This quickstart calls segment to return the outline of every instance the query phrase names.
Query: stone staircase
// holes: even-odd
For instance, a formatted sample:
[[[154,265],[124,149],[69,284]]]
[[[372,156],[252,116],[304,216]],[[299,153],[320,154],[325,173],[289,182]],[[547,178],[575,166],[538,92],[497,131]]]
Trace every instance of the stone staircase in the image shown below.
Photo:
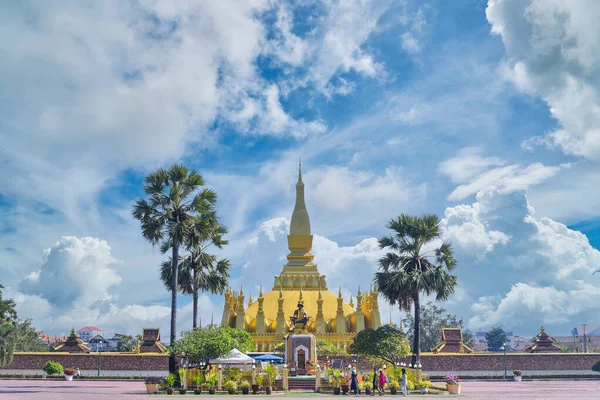
[[[316,386],[316,382],[315,377],[304,377],[300,378],[296,377],[288,377],[288,388],[290,391],[303,392],[311,392],[315,391]]]

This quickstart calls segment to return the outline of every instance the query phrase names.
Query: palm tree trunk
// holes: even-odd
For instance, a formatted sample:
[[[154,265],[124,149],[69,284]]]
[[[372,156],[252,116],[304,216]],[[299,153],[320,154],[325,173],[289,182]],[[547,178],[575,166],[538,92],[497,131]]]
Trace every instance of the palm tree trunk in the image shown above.
[[[198,299],[198,293],[197,276],[198,272],[196,268],[193,271],[193,329],[195,330],[197,329]]]
[[[420,364],[420,305],[419,292],[414,297],[415,318],[414,319],[415,326],[414,327],[413,353],[412,358],[412,362],[413,366]]]
[[[178,290],[178,243],[174,241],[172,249],[172,269],[171,292],[172,296],[171,309],[170,344],[173,344],[176,339],[177,298]],[[169,358],[169,372],[174,374],[177,370],[175,355],[171,355]]]

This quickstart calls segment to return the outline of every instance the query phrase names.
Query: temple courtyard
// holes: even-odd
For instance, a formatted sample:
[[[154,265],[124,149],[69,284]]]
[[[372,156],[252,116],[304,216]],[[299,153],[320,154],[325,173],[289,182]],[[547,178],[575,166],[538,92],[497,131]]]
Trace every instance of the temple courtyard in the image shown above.
[[[146,399],[167,397],[192,398],[202,397],[219,398],[240,398],[245,396],[239,395],[231,396],[189,395],[181,396],[151,395],[145,394],[144,382],[107,381],[91,381],[73,382],[34,380],[0,380],[0,398],[15,400],[44,399],[48,400],[91,399],[95,400],[122,399]],[[497,382],[466,382],[462,384],[462,394],[457,396],[443,395],[412,395],[408,397],[427,399],[438,398],[489,399],[564,399],[568,398],[577,399],[598,399],[600,391],[600,381],[596,380],[575,381],[571,380],[551,381]],[[269,396],[248,396],[254,399],[285,397],[286,398],[342,398],[341,396],[307,393],[296,393],[276,394]]]

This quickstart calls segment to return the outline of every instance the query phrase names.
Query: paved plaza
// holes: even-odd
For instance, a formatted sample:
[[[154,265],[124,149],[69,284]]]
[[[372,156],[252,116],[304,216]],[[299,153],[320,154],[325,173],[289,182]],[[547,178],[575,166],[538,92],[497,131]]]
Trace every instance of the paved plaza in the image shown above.
[[[143,382],[91,381],[75,382],[40,380],[0,380],[0,399],[21,400],[41,399],[46,400],[81,400],[141,399],[164,398],[160,396],[145,394],[145,388]],[[409,397],[426,399],[445,397],[472,399],[508,399],[512,400],[523,399],[600,399],[600,380],[590,380],[588,381],[551,381],[513,382],[469,382],[463,383],[461,396],[415,395]],[[257,396],[248,396],[254,399],[279,397],[292,398],[297,397],[336,398],[340,400],[340,396],[334,396],[296,393],[288,393],[287,395]],[[212,396],[206,395],[196,396],[192,395],[181,396],[176,395],[163,397],[193,398],[202,397],[219,398],[221,396]],[[244,397],[239,395],[234,398]]]

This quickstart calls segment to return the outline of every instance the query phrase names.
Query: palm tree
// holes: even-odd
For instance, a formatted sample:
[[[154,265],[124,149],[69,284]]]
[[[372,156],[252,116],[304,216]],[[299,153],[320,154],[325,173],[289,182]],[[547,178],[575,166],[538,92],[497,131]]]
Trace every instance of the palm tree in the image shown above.
[[[216,201],[216,195],[212,190],[204,188],[204,178],[195,170],[189,171],[184,165],[176,164],[167,169],[161,168],[147,175],[143,188],[148,199],[140,198],[135,204],[133,210],[133,216],[141,222],[142,236],[154,246],[161,245],[161,250],[172,250],[171,261],[172,276],[171,285],[171,322],[170,343],[174,343],[176,339],[177,295],[179,248],[185,244],[184,240],[191,228],[192,217],[212,212]],[[169,371],[173,374],[176,370],[176,361],[173,354],[169,360]]]
[[[450,242],[444,242],[437,248],[427,251],[441,237],[440,226],[440,221],[437,215],[425,215],[421,217],[415,217],[403,214],[397,218],[390,220],[386,226],[393,231],[392,235],[382,237],[379,241],[379,248],[391,250],[379,260],[380,272],[376,272],[374,282],[379,291],[391,305],[397,305],[404,310],[409,311],[414,304],[414,332],[412,364],[420,364],[420,292],[429,295],[435,295],[437,301],[445,301],[453,294],[457,285],[457,278],[450,273],[457,265],[452,253],[452,246]]]
[[[223,294],[228,285],[230,263],[228,259],[217,260],[215,255],[207,253],[207,249],[213,245],[220,249],[229,242],[222,237],[227,233],[227,228],[219,223],[214,212],[194,219],[193,227],[186,238],[189,254],[180,258],[178,281],[179,290],[184,294],[193,295],[193,330],[198,328],[198,299],[200,291],[216,294]],[[161,264],[161,279],[169,291],[172,274],[170,260]]]

